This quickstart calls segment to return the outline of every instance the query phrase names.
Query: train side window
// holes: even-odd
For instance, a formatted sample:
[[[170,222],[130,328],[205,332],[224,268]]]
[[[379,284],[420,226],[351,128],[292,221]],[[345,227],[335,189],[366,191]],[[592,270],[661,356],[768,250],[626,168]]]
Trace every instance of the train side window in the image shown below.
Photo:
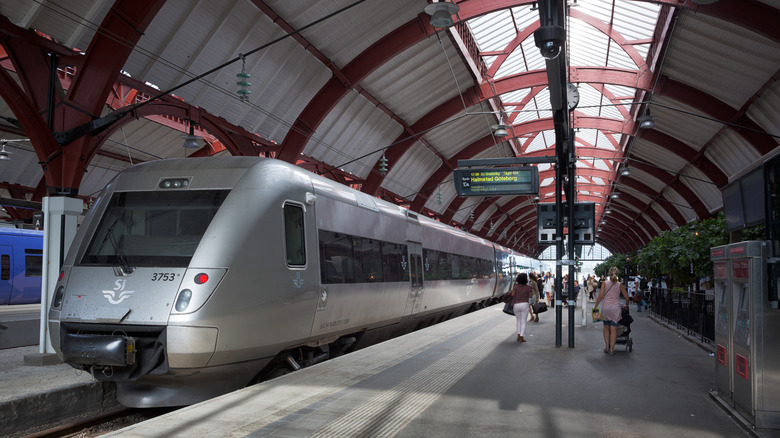
[[[25,258],[25,277],[42,277],[42,256],[34,256],[27,255]]]
[[[327,284],[350,283],[354,282],[354,262],[355,260],[353,252],[352,236],[347,235],[330,231],[320,230],[319,235],[321,275],[321,282]]]
[[[43,251],[36,249],[31,249],[27,248],[25,251],[25,277],[42,277],[42,255]]]
[[[284,204],[284,227],[286,250],[286,258],[288,266],[302,266],[306,264],[304,218],[303,207],[290,204]]]
[[[10,280],[10,256],[5,254],[0,257],[0,280]]]
[[[362,279],[358,278],[358,281],[365,282],[380,282],[384,281],[381,249],[381,242],[377,240],[363,237],[360,248],[355,247],[355,255],[357,260],[359,260],[362,270]]]
[[[448,258],[450,262],[451,269],[452,279],[458,279],[462,278],[461,275],[461,263],[460,256],[456,254],[448,254]]]
[[[408,281],[408,262],[406,261],[407,245],[386,242],[382,242],[382,246],[384,281],[391,282]]]
[[[439,251],[423,249],[423,253],[425,274],[425,280],[427,281],[440,280],[438,269],[438,265]]]

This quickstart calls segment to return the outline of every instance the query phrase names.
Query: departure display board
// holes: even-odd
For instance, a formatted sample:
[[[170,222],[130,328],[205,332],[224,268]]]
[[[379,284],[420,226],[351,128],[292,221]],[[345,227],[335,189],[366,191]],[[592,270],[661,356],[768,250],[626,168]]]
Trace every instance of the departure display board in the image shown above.
[[[537,166],[527,166],[510,168],[454,169],[454,182],[458,196],[483,196],[506,195],[534,195],[539,193],[539,175]]]

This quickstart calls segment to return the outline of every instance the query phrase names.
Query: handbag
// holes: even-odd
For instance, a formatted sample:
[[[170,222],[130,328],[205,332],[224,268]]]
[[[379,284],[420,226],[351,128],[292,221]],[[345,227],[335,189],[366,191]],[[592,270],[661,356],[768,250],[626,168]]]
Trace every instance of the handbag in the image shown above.
[[[548,305],[544,302],[538,302],[533,304],[533,308],[534,314],[537,314],[545,312],[548,310]]]
[[[513,304],[510,302],[506,302],[503,309],[503,312],[509,315],[510,315],[514,316],[515,314],[513,308]]]

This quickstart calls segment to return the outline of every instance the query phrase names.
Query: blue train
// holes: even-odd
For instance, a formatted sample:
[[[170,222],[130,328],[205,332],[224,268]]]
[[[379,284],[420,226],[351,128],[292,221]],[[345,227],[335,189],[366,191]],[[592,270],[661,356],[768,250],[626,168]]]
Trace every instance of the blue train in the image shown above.
[[[41,286],[43,250],[43,231],[0,227],[0,305],[29,304],[40,303],[41,297]]]

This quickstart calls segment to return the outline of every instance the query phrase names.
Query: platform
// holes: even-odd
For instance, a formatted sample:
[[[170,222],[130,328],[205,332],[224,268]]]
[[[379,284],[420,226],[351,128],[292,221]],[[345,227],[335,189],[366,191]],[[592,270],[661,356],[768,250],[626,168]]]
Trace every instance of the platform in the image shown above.
[[[567,327],[563,331],[563,347],[555,348],[554,313],[543,313],[539,323],[529,323],[526,343],[516,342],[514,318],[503,314],[499,305],[480,311],[248,388],[106,435],[118,437],[320,437],[328,436],[469,437],[507,436],[522,437],[734,437],[756,435],[736,423],[708,394],[714,384],[714,360],[710,353],[648,317],[646,312],[633,314],[633,352],[621,351],[612,356],[603,353],[602,324],[575,327],[575,348],[568,348]]]
[[[40,339],[39,335],[40,329],[40,304],[26,304],[22,305],[0,305],[0,349],[4,349],[35,345],[39,345]]]
[[[714,387],[714,360],[710,347],[697,345],[683,335],[648,317],[648,312],[633,313],[633,351],[628,353],[622,345],[615,356],[604,355],[601,324],[575,325],[575,348],[568,348],[568,327],[563,328],[563,346],[555,348],[554,312],[545,312],[538,323],[529,323],[525,343],[516,342],[514,318],[501,313],[501,306],[495,306],[236,392],[112,433],[119,437],[254,437],[355,436],[442,437],[446,436],[591,437],[780,437],[780,431],[750,430],[738,422],[738,418],[721,407],[710,392]],[[113,385],[94,382],[89,375],[63,364],[36,368],[24,365],[24,357],[37,352],[37,346],[0,350],[0,429],[7,433],[68,413],[68,409],[114,410]]]

